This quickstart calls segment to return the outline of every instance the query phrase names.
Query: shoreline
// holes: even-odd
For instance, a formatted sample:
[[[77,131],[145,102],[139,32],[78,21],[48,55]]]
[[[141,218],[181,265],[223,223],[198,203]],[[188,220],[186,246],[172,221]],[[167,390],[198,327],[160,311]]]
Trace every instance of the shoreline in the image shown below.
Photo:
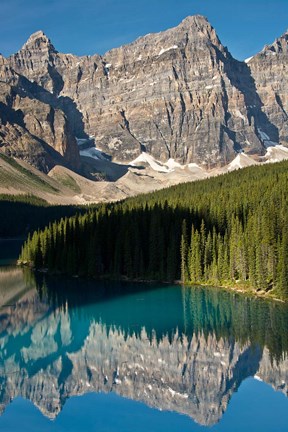
[[[214,289],[212,288],[217,288],[221,289],[221,290],[246,296],[252,298],[252,297],[260,299],[270,300],[280,302],[278,303],[288,304],[288,299],[286,300],[278,297],[274,295],[271,295],[270,291],[268,292],[262,291],[264,290],[259,291],[253,290],[253,288],[243,288],[233,286],[221,285],[214,285],[202,283],[186,283],[184,284],[180,283],[181,285],[195,287],[200,286],[209,288]]]
[[[49,272],[47,268],[37,269],[32,267],[31,263],[27,262],[20,262],[19,259],[16,263],[17,266],[23,267],[27,267],[31,269],[31,271],[47,274],[52,276],[57,275],[67,276],[72,278],[76,278],[90,280],[99,280],[116,281],[114,282],[121,281],[135,283],[152,284],[159,283],[165,285],[170,284],[181,286],[192,287],[205,287],[211,289],[219,289],[224,290],[228,292],[246,296],[246,297],[255,298],[274,301],[285,304],[288,304],[288,299],[283,299],[276,296],[271,291],[267,292],[261,290],[257,291],[250,287],[244,288],[243,286],[213,285],[206,283],[201,282],[199,283],[186,282],[184,283],[180,280],[176,280],[172,281],[152,279],[134,278],[129,278],[124,276],[115,278],[110,276],[94,277],[90,277],[78,275],[68,275],[62,272]]]

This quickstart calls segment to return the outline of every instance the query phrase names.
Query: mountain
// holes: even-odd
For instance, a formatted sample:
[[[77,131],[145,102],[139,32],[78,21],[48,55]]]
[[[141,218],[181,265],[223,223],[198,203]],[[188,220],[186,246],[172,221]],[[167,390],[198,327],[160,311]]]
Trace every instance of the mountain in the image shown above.
[[[113,49],[103,55],[81,56],[59,53],[45,34],[41,31],[34,33],[17,53],[6,59],[0,57],[0,147],[6,154],[23,159],[45,172],[49,171],[56,165],[63,165],[93,179],[96,172],[102,172],[107,180],[114,181],[115,175],[109,176],[114,167],[106,168],[109,160],[123,164],[139,161],[138,157],[151,157],[163,165],[171,160],[179,165],[198,164],[202,169],[209,170],[227,166],[242,153],[254,163],[268,159],[275,160],[287,158],[288,134],[287,113],[288,109],[286,68],[287,64],[287,33],[246,62],[237,61],[221,43],[214,29],[204,17],[198,15],[185,18],[177,27],[159,33],[147,35],[128,45]],[[237,159],[233,166],[239,164]]]
[[[256,90],[259,95],[262,105],[261,109],[269,119],[275,130],[268,128],[268,137],[265,137],[260,125],[259,133],[265,146],[269,146],[269,140],[275,141],[286,146],[288,142],[288,107],[287,84],[288,45],[288,32],[286,32],[272,44],[265,46],[261,52],[250,59],[247,64],[255,81]]]
[[[73,134],[68,120],[64,113],[58,106],[57,99],[38,85],[13,70],[6,59],[0,56],[0,148],[9,156],[14,156],[26,161],[44,172],[48,172],[57,164],[67,165],[76,170],[79,168],[80,158],[76,140]]]

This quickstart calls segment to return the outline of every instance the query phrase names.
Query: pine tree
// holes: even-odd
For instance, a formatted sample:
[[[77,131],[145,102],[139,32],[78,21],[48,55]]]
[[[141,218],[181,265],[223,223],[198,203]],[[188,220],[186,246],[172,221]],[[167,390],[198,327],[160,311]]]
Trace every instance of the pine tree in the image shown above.
[[[184,283],[188,281],[188,277],[187,258],[188,245],[187,238],[187,226],[186,219],[184,219],[182,223],[181,240],[180,255],[181,253],[181,279],[182,283]]]

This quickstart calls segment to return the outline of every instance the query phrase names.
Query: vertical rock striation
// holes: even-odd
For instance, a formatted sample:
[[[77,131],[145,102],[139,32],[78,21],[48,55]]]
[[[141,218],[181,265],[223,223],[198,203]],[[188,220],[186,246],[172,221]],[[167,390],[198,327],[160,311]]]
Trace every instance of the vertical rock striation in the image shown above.
[[[67,117],[58,105],[57,99],[37,84],[33,83],[23,76],[18,74],[1,55],[0,60],[0,149],[10,156],[18,157],[30,163],[45,172],[47,172],[56,164],[63,164],[77,170],[79,168],[80,160],[79,153],[76,140]]]
[[[123,162],[132,161],[144,150],[163,162],[173,158],[182,163],[194,162],[208,168],[226,165],[241,151],[254,155],[264,155],[266,146],[280,144],[287,145],[287,81],[285,73],[287,66],[287,33],[246,63],[237,61],[221,43],[214,29],[204,16],[193,16],[185,19],[176,27],[160,33],[145,36],[128,45],[109,51],[103,56],[98,55],[78,57],[71,54],[62,54],[57,51],[44,33],[40,31],[31,36],[20,51],[10,57],[7,61],[14,70],[46,91],[41,94],[41,101],[61,111],[69,122],[73,134],[80,138],[91,136],[95,137],[96,146],[117,160]],[[43,139],[52,134],[46,126],[42,132],[34,120],[31,127]],[[56,128],[64,128],[64,118],[57,114]],[[64,148],[76,147],[72,138],[67,138],[69,144],[63,143]],[[58,144],[53,146],[58,150],[60,145],[57,137]],[[45,117],[50,115],[47,107]]]
[[[267,137],[260,129],[260,134],[265,145],[269,145],[270,140],[288,147],[288,103],[287,80],[288,48],[288,33],[286,32],[272,44],[265,46],[261,52],[248,61],[248,64],[255,82],[257,91],[262,103],[262,110],[270,121],[270,127],[267,128]]]

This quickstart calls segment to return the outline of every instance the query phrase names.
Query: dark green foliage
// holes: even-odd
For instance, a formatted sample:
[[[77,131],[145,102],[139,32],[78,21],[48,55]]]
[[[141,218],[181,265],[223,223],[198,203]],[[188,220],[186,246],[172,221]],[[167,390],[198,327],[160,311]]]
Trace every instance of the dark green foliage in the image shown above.
[[[0,238],[5,238],[23,236],[40,228],[41,230],[43,228],[52,221],[59,220],[63,217],[69,217],[74,215],[77,213],[82,213],[87,210],[87,208],[74,206],[49,205],[45,200],[31,195],[0,195]]]
[[[272,290],[280,297],[287,298],[288,266],[288,205],[287,192],[288,180],[287,161],[276,164],[250,168],[203,181],[180,185],[150,194],[131,198],[119,203],[100,206],[97,210],[90,210],[86,214],[62,221],[51,226],[43,232],[36,233],[25,245],[21,259],[41,263],[45,267],[70,274],[88,275],[94,277],[106,275],[119,277],[170,280],[181,279],[185,283],[202,283],[216,285],[233,285],[237,284],[266,292]]]
[[[48,202],[43,199],[30,194],[16,195],[0,194],[0,202],[4,201],[5,202],[15,202],[20,203],[18,202],[34,205],[44,206],[48,206]]]
[[[257,299],[253,299],[229,293],[215,289],[192,289],[183,286],[182,291],[185,316],[186,331],[192,328],[195,333],[202,333],[207,337],[213,332],[218,339],[223,338],[225,339],[233,337],[242,344],[246,344],[248,341],[256,346],[257,343],[262,347],[268,347],[271,356],[277,361],[281,360],[288,352],[288,340],[287,336],[288,328],[288,323],[287,306],[282,304],[270,301],[262,302]]]

